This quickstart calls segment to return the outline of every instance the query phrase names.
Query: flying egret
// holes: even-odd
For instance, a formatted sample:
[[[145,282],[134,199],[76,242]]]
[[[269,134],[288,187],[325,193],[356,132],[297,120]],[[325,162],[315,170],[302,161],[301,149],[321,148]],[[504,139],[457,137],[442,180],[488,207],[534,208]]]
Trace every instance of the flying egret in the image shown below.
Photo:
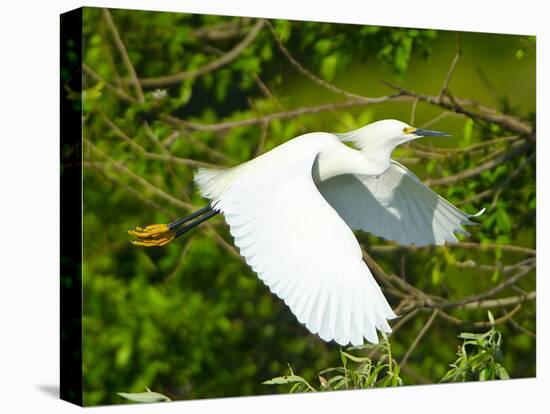
[[[297,318],[309,331],[327,341],[335,340],[339,345],[362,345],[364,338],[373,343],[379,342],[376,329],[390,334],[391,329],[387,321],[396,317],[363,259],[359,244],[351,230],[363,230],[404,245],[443,245],[445,241],[456,242],[455,232],[469,235],[462,225],[477,224],[469,219],[476,216],[464,213],[427,187],[403,165],[391,159],[392,152],[397,146],[421,137],[432,136],[449,136],[445,133],[415,128],[397,120],[382,120],[347,133],[318,132],[301,135],[249,161],[229,169],[198,169],[194,178],[202,195],[211,201],[208,206],[172,223],[138,227],[128,232],[138,238],[132,243],[143,246],[161,246],[180,236],[218,213],[223,214],[241,254],[270,290],[283,300]],[[352,142],[358,150],[343,143]]]

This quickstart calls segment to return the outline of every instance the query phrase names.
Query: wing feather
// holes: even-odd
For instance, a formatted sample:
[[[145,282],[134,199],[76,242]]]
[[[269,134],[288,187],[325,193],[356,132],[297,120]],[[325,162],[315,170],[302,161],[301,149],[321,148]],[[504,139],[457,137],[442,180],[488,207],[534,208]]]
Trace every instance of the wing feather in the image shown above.
[[[387,320],[396,317],[362,258],[360,247],[351,229],[320,193],[313,180],[312,168],[318,153],[309,144],[298,151],[285,152],[278,150],[272,151],[240,167],[238,174],[231,172],[231,181],[218,172],[211,174],[204,170],[196,175],[203,194],[211,199],[214,208],[224,214],[236,245],[246,261],[270,290],[284,301],[298,319],[313,333],[328,341],[333,340],[342,345],[350,343],[361,344],[364,338],[372,342],[378,342],[376,328],[387,331]],[[367,212],[367,206],[362,206],[356,220]]]
[[[477,224],[469,219],[483,213],[484,209],[473,216],[461,211],[422,183],[414,174],[397,162],[392,160],[390,168],[378,177],[347,174],[333,177],[318,184],[319,190],[328,202],[352,229],[359,229],[402,244],[422,246],[430,244],[442,245],[445,241],[454,242],[458,241],[454,233],[469,234],[462,226]]]

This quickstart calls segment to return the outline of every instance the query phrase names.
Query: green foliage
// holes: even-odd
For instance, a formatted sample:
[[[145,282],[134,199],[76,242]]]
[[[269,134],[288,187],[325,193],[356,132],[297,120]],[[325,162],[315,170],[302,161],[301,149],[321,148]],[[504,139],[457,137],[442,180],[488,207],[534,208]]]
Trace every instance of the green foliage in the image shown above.
[[[328,391],[344,389],[355,389],[378,388],[405,385],[400,376],[400,366],[392,357],[391,346],[385,334],[381,343],[377,345],[368,344],[363,346],[348,348],[346,352],[340,349],[341,366],[324,369],[316,375],[320,386],[315,387],[302,377],[298,375],[289,367],[290,374],[274,378],[262,383],[268,385],[287,385],[289,393],[298,392],[307,392]],[[509,379],[509,375],[503,365],[503,357],[501,349],[502,335],[495,327],[493,315],[489,312],[489,319],[492,325],[490,330],[482,334],[470,333],[461,333],[458,337],[464,340],[458,353],[459,357],[439,382],[459,382],[477,380]],[[368,356],[357,356],[349,352],[369,351]],[[380,355],[376,361],[370,356],[376,353]]]
[[[509,379],[509,375],[502,364],[504,360],[501,348],[502,337],[500,332],[495,328],[493,315],[489,312],[489,319],[491,323],[491,329],[483,334],[461,333],[458,337],[464,340],[463,344],[459,347],[458,358],[455,362],[451,364],[451,368],[442,379],[441,382],[461,382],[475,380],[481,381],[499,379]]]
[[[397,386],[404,385],[399,375],[399,366],[392,356],[390,343],[385,335],[380,345],[369,344],[356,347],[351,347],[346,351],[340,350],[341,366],[327,368],[316,374],[320,385],[316,388],[300,376],[295,374],[289,364],[290,375],[276,377],[262,383],[268,385],[291,385],[289,392],[306,392],[327,391],[345,389],[359,389],[380,387]],[[366,350],[375,350],[382,354],[375,363],[369,356],[357,356],[349,352],[360,352]]]

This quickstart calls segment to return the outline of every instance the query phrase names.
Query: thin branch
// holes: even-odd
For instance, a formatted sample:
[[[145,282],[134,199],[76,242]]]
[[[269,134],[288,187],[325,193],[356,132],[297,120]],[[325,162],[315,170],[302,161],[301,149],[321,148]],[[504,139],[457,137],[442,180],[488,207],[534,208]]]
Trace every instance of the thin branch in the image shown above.
[[[284,46],[275,30],[269,21],[265,21],[267,26],[271,32],[279,49],[283,54],[288,61],[299,71],[304,75],[314,82],[323,87],[337,94],[342,95],[348,98],[352,99],[363,100],[370,100],[371,98],[366,97],[349,92],[337,87],[334,85],[320,78],[307,69],[302,65],[293,57],[285,46]]]
[[[404,324],[412,318],[419,312],[419,308],[417,308],[401,317],[400,317],[396,324],[392,327],[392,331],[389,336],[390,336],[394,335],[396,331],[400,329]],[[397,314],[398,309],[397,309],[393,311]]]
[[[97,154],[108,161],[108,163],[121,172],[127,175],[135,181],[139,183],[153,193],[171,204],[175,207],[187,210],[193,209],[192,204],[185,203],[163,191],[132,171],[122,163],[111,158],[97,147],[90,141],[84,138],[84,142]]]
[[[511,297],[478,301],[469,303],[462,306],[456,308],[467,309],[490,308],[510,306],[536,299],[536,291],[532,291],[524,295],[520,295]]]
[[[496,194],[490,207],[494,207],[496,199],[500,194],[511,182],[514,179],[521,173],[524,168],[528,165],[535,159],[536,154],[534,151],[531,155],[523,160],[518,167],[513,170],[505,179],[495,186],[479,193],[467,199],[462,200],[456,204],[461,205],[476,202],[481,200],[493,194]]]
[[[516,146],[517,147],[499,156],[476,167],[462,171],[453,175],[445,177],[433,179],[428,179],[423,182],[427,185],[448,185],[470,178],[475,177],[483,173],[484,171],[492,169],[524,153],[533,148],[533,144],[528,141]]]
[[[489,249],[493,250],[498,249],[505,251],[536,256],[536,250],[530,248],[519,246],[502,244],[490,243],[460,242],[455,243],[449,243],[448,246],[459,248],[474,249],[483,251]],[[426,247],[391,245],[374,245],[369,247],[369,250],[376,253],[400,251],[400,250],[415,251],[422,249],[426,249]],[[447,247],[443,246],[442,247],[438,247],[435,249],[442,249]]]
[[[91,78],[95,81],[99,83],[103,83],[107,89],[114,93],[117,97],[126,102],[130,103],[134,103],[135,99],[131,96],[127,94],[124,90],[120,88],[115,86],[108,82],[84,63],[82,63],[82,68],[85,73]]]
[[[240,36],[244,28],[246,31],[246,27],[243,27],[243,23],[241,19],[236,19],[238,20],[234,20],[210,26],[202,27],[193,30],[192,35],[197,38],[216,41],[217,40],[224,40]]]
[[[142,88],[136,72],[134,67],[130,59],[126,48],[120,37],[119,33],[114,23],[111,15],[108,9],[103,8],[102,12],[108,26],[111,31],[116,46],[122,58],[128,72],[130,76],[130,80],[133,85],[136,94],[140,102],[144,102],[145,100]]]
[[[188,252],[192,244],[194,238],[190,238],[184,246],[179,256],[176,264],[170,272],[164,277],[164,281],[167,281],[171,279],[180,271],[183,266]]]
[[[447,313],[440,309],[439,316],[443,319],[457,326],[468,326],[476,328],[487,328],[492,325],[490,321],[481,321],[473,322],[460,319],[453,316]],[[495,325],[502,324],[510,320],[521,309],[523,304],[519,303],[510,311],[505,313],[503,316],[494,320]]]
[[[446,94],[450,96],[449,85],[450,82],[462,53],[461,47],[460,34],[459,32],[456,32],[456,52],[451,64],[451,65],[447,74],[439,95],[439,101],[441,101]]]
[[[260,90],[264,95],[268,99],[272,100],[277,107],[279,111],[284,111],[284,109],[277,97],[271,92],[267,86],[257,74],[254,76],[254,80]]]
[[[439,107],[450,110],[457,113],[465,115],[471,118],[496,124],[510,131],[531,137],[534,133],[533,127],[525,122],[515,117],[508,115],[495,113],[494,109],[482,112],[474,112],[464,107],[468,105],[475,106],[478,110],[482,107],[470,100],[466,100],[455,97],[451,100],[448,96],[440,100],[438,97],[420,94],[390,83],[383,81],[382,83],[391,88],[398,91],[401,95],[409,96]]]
[[[434,309],[428,320],[424,325],[407,350],[405,354],[399,363],[400,367],[405,366],[410,356],[420,341],[427,332],[431,326],[440,311],[438,309]]]
[[[536,334],[528,329],[524,327],[514,320],[514,318],[509,318],[508,321],[513,327],[521,332],[526,334],[534,338],[536,338]]]
[[[536,262],[530,266],[526,266],[515,274],[498,285],[486,291],[479,294],[469,296],[458,301],[450,302],[446,303],[442,305],[443,308],[454,307],[458,307],[474,302],[478,302],[483,299],[493,296],[510,286],[514,284],[521,278],[529,273],[536,266]]]
[[[396,95],[391,95],[374,98],[367,98],[359,100],[351,100],[335,103],[330,103],[307,107],[303,107],[291,110],[269,114],[263,116],[263,121],[270,122],[274,120],[292,118],[302,115],[318,113],[341,108],[348,108],[358,106],[363,106],[390,101],[395,102],[400,102],[409,101],[412,99]],[[174,126],[182,128],[188,128],[193,130],[202,131],[218,132],[227,130],[238,127],[243,127],[260,124],[262,121],[255,117],[241,120],[220,122],[215,124],[205,124],[188,121],[169,115],[163,117],[167,122]]]
[[[455,116],[459,116],[460,115],[450,111],[444,111],[439,114],[430,120],[420,126],[420,128],[427,128],[443,119],[453,115]]]
[[[524,265],[533,263],[536,258],[529,258],[520,262],[510,265],[504,265],[500,262],[496,265],[480,264],[471,259],[464,261],[457,261],[455,260],[450,263],[451,266],[462,269],[466,268],[477,269],[481,271],[489,271],[491,272],[498,271],[506,274],[519,267]]]
[[[364,247],[362,248],[363,258],[376,278],[383,284],[396,296],[402,299],[402,303],[395,310],[401,310],[402,308],[406,308],[409,302],[414,302],[418,298],[424,303],[432,304],[441,299],[436,296],[430,295],[416,288],[401,278],[395,275],[386,273],[381,267],[367,252]],[[394,289],[394,286],[397,286],[403,293]]]
[[[417,149],[425,151],[434,151],[446,156],[453,156],[462,153],[471,153],[472,151],[481,150],[489,146],[495,145],[512,141],[516,141],[521,138],[517,135],[512,135],[510,136],[500,137],[478,143],[465,147],[460,147],[456,148],[446,147],[445,148],[439,147],[430,147],[415,141],[411,141],[411,146]],[[422,128],[426,128],[426,125],[423,125]],[[443,113],[449,113],[448,111]]]
[[[164,155],[150,152],[140,145],[133,139],[129,137],[112,121],[102,113],[102,119],[110,128],[115,134],[126,142],[137,152],[144,158],[166,162],[171,162],[177,164],[193,167],[210,167],[219,168],[219,166],[217,165],[191,159],[177,157],[169,154],[170,153]]]
[[[183,80],[197,77],[216,70],[230,63],[238,57],[255,39],[263,26],[265,21],[263,19],[259,19],[253,27],[252,27],[243,40],[232,49],[219,58],[208,63],[201,67],[187,71],[183,71],[175,74],[165,76],[145,78],[141,78],[141,84],[146,87],[162,87],[171,85],[179,82]]]
[[[408,366],[403,366],[405,367],[400,367],[400,368],[403,372],[404,373],[409,376],[413,379],[417,381],[418,384],[433,384],[434,382],[428,378],[412,369]]]
[[[145,205],[150,208],[156,209],[162,212],[168,216],[170,216],[171,213],[163,207],[152,200],[144,196],[138,191],[132,187],[114,177],[110,176],[104,169],[100,163],[91,160],[89,161],[83,161],[83,165],[89,166],[95,170],[106,179],[110,182],[121,187],[123,189],[130,194],[135,197]]]
[[[415,121],[416,110],[419,99],[414,99],[411,109],[411,112],[409,125],[414,125]]]
[[[224,247],[232,256],[242,262],[244,262],[244,259],[233,245],[228,243],[216,230],[214,230],[210,223],[207,222],[203,224],[205,224],[207,228],[211,229],[214,236],[218,243]]]

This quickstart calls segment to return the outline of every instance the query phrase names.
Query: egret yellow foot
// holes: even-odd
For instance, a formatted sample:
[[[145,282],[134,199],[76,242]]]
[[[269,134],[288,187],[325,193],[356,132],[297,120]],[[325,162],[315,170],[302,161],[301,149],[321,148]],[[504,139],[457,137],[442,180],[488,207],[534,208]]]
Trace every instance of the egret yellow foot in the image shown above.
[[[148,247],[157,246],[162,246],[175,239],[176,233],[170,229],[170,226],[166,224],[154,224],[143,227],[137,226],[132,230],[128,230],[128,234],[136,237],[138,239],[130,241],[135,245]]]

